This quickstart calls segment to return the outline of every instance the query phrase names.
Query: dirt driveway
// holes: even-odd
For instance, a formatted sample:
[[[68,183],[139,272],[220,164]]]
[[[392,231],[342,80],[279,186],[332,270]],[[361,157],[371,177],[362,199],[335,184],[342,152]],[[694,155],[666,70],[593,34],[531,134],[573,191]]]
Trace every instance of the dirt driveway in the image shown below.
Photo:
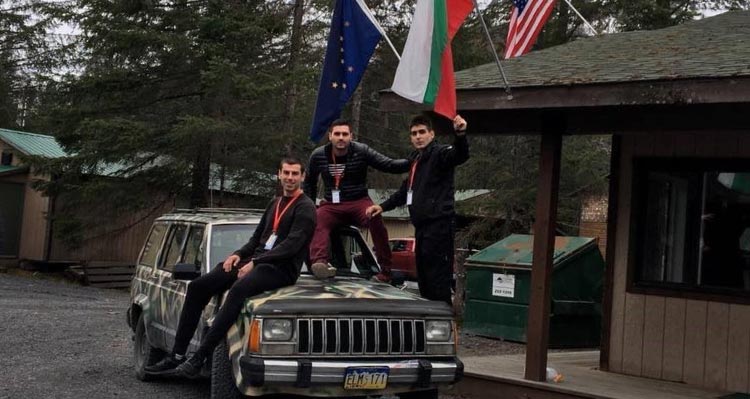
[[[164,381],[145,383],[135,379],[132,369],[132,347],[131,334],[124,319],[128,301],[128,293],[124,291],[99,289],[81,286],[40,275],[0,273],[0,399],[43,398],[154,398],[163,399],[176,398],[185,399],[210,397],[208,380],[186,381]],[[516,352],[523,350],[523,346],[475,337],[461,336],[460,356]],[[444,393],[440,399],[464,399],[459,396]]]

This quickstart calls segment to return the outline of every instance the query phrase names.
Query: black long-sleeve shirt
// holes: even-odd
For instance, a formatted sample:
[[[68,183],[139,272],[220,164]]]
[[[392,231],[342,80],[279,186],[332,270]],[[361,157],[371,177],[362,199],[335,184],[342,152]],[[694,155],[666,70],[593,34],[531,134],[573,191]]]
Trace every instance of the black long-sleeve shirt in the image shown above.
[[[268,263],[285,270],[295,280],[299,277],[301,266],[307,257],[310,243],[314,232],[316,220],[316,212],[314,203],[305,195],[301,195],[281,217],[274,246],[269,251],[264,248],[273,231],[273,222],[277,202],[281,201],[279,211],[280,213],[293,197],[277,197],[270,202],[263,215],[258,226],[249,241],[241,248],[235,252],[241,259],[246,260],[252,258],[255,264]]]
[[[469,159],[469,149],[466,135],[456,136],[453,145],[443,145],[433,141],[422,151],[414,151],[409,157],[412,163],[416,161],[417,165],[414,176],[412,190],[412,204],[408,207],[411,220],[415,227],[422,225],[432,220],[453,216],[455,212],[455,204],[454,195],[455,191],[454,180],[455,167],[464,163]],[[384,212],[406,204],[407,194],[409,187],[409,177],[402,184],[399,190],[381,204]]]
[[[409,165],[409,159],[401,159],[395,160],[379,153],[365,144],[357,142],[350,142],[343,168],[339,165],[339,170],[343,170],[343,176],[339,184],[341,202],[356,200],[367,196],[367,174],[368,166],[387,173],[403,173],[408,171]],[[312,199],[316,198],[318,179],[318,175],[322,177],[325,188],[325,200],[332,201],[332,190],[335,186],[335,180],[329,168],[333,160],[332,153],[332,144],[328,143],[324,146],[319,147],[314,150],[310,157],[303,187],[305,194]]]

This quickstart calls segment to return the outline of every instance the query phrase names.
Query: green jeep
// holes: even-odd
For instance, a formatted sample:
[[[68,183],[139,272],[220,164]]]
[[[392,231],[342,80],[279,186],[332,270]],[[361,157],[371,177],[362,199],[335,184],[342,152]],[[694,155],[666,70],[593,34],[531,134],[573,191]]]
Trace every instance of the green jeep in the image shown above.
[[[337,277],[323,281],[316,280],[303,265],[302,274],[295,285],[249,298],[241,315],[201,372],[211,377],[211,398],[234,398],[284,393],[319,397],[397,395],[402,398],[438,398],[438,387],[455,383],[463,376],[463,365],[456,356],[456,332],[452,311],[446,303],[424,300],[411,293],[371,279],[380,269],[358,229],[347,227],[333,233],[331,239],[331,262],[337,269]],[[152,378],[143,368],[158,361],[171,349],[187,287],[191,280],[205,273],[247,242],[260,220],[261,211],[200,209],[170,213],[156,219],[139,257],[135,276],[131,286],[131,301],[127,314],[128,323],[135,335],[134,361],[137,378],[144,381]],[[189,351],[195,351],[222,298],[217,297],[207,306]]]

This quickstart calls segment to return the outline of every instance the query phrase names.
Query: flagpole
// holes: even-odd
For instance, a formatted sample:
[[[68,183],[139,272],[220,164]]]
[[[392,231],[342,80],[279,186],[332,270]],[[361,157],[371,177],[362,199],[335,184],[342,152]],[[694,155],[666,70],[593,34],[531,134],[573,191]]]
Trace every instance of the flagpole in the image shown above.
[[[399,61],[401,60],[401,57],[385,31],[375,18],[372,12],[363,0],[356,0],[362,9],[362,10],[366,12],[368,17],[371,21],[376,27],[384,38],[394,53],[394,54]]]
[[[489,31],[478,5],[477,0],[473,0],[474,6],[479,17],[485,32],[495,60],[497,66],[500,72],[505,86],[505,90],[508,96],[508,100],[512,100],[513,96],[503,68],[500,61]]]
[[[572,4],[569,0],[564,0],[567,5],[571,8],[584,23],[587,27],[593,31],[595,35],[599,35],[599,33],[582,15]]]

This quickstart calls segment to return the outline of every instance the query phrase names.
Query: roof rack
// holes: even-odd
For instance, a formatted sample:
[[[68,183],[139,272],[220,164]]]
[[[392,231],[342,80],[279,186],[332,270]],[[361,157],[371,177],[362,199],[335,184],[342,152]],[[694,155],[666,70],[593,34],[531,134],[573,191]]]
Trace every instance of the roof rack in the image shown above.
[[[181,213],[204,214],[240,214],[255,213],[262,214],[266,210],[255,208],[174,208],[168,213]]]

